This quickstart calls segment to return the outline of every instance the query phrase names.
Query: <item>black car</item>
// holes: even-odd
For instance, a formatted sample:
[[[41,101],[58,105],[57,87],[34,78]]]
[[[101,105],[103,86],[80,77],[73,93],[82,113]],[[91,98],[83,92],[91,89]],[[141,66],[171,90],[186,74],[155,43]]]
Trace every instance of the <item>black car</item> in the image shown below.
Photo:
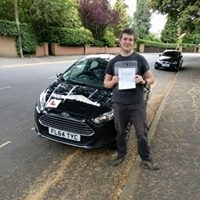
[[[82,58],[69,67],[63,74],[57,74],[57,79],[40,94],[40,98],[36,104],[34,117],[35,121],[35,127],[36,131],[39,135],[54,141],[70,145],[89,149],[93,148],[97,148],[105,146],[114,146],[115,144],[116,131],[114,125],[113,114],[111,102],[112,90],[106,89],[103,86],[103,82],[105,74],[105,70],[108,62],[115,55],[105,54],[100,54],[96,55],[89,55]],[[126,131],[130,131],[130,124]]]
[[[159,54],[159,56],[155,63],[155,69],[159,69],[162,68],[167,69],[178,72],[182,67],[183,61],[183,57],[181,52],[176,50],[166,50],[161,54]]]

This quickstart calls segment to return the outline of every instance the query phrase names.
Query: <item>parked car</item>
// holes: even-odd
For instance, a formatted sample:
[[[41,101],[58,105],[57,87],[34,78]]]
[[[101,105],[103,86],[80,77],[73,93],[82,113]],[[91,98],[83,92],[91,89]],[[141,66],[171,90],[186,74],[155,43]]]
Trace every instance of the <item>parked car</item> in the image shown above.
[[[177,72],[182,68],[183,60],[183,56],[181,52],[176,50],[166,50],[161,54],[159,54],[159,56],[155,63],[155,69],[159,69],[162,68],[172,70]]]
[[[63,73],[57,74],[57,79],[42,92],[36,104],[34,113],[35,129],[37,133],[41,136],[57,142],[63,143],[69,145],[90,149],[95,148],[106,147],[115,145],[116,130],[114,126],[113,113],[111,103],[112,90],[103,88],[103,82],[105,74],[105,70],[108,62],[115,55],[107,54],[99,54],[95,55],[89,55],[80,59],[73,64]],[[147,97],[149,93],[149,89],[145,89]],[[130,132],[131,125],[129,125],[126,130]]]

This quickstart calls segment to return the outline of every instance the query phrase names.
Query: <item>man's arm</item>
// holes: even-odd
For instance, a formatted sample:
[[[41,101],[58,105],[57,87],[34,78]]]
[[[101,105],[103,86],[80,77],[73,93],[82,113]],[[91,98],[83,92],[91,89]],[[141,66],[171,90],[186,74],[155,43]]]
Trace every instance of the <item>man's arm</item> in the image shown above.
[[[144,79],[145,79],[143,83],[149,85],[153,84],[155,80],[154,79],[152,72],[149,70],[145,72],[144,76],[143,77],[144,77]],[[145,80],[146,80],[146,81]]]
[[[114,76],[107,74],[106,73],[104,80],[104,87],[107,88],[113,88],[118,82],[118,76]]]
[[[137,83],[144,85],[150,85],[154,83],[154,78],[152,72],[149,70],[145,72],[143,76],[139,75],[136,75],[135,80],[136,83],[139,84]]]

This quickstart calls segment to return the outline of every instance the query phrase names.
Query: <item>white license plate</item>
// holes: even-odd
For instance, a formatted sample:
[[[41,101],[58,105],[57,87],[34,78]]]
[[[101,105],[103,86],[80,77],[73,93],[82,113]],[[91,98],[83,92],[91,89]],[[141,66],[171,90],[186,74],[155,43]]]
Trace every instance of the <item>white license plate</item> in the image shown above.
[[[163,63],[162,66],[165,67],[169,67],[171,65],[168,63]]]
[[[49,127],[49,134],[59,137],[64,138],[75,141],[80,141],[81,139],[80,135],[73,133],[57,129]]]

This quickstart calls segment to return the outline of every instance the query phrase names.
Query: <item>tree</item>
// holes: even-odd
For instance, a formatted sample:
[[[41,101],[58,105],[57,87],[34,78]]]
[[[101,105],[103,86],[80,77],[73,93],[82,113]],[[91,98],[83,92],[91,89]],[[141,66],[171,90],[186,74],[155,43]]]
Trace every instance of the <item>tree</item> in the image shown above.
[[[24,18],[25,23],[31,23],[31,24],[37,36],[38,40],[44,42],[45,40],[45,36],[44,34],[46,30],[50,27],[70,27],[68,28],[76,27],[80,26],[80,22],[77,11],[76,4],[71,0],[33,0],[35,1],[29,0],[21,0],[23,7],[21,7]]]
[[[200,43],[200,36],[199,31],[196,30],[196,31],[191,34],[186,34],[183,38],[182,40],[184,44],[185,43],[194,44],[199,45]]]
[[[15,16],[14,5],[14,1],[12,0],[0,0],[0,19],[11,21],[15,21]]]
[[[115,4],[114,5],[114,9],[118,11],[119,13],[119,21],[117,25],[115,25],[115,28],[113,30],[114,33],[117,38],[119,37],[119,35],[123,29],[129,27],[131,24],[131,18],[129,14],[128,13],[128,7],[125,3],[124,0],[116,0]]]
[[[112,10],[108,0],[97,0],[99,1],[93,0],[80,0],[78,9],[81,21],[84,27],[88,29],[92,32],[94,38],[96,39],[100,39],[104,36],[106,28],[110,25],[117,24],[119,21],[119,12],[113,9]]]
[[[15,0],[14,3],[15,18],[18,32],[18,36],[19,46],[20,56],[23,57],[22,43],[21,38],[21,33],[20,26],[19,17],[18,4],[18,0]]]
[[[157,10],[161,12],[163,14],[168,14],[168,16],[172,18],[175,21],[177,21],[183,31],[191,33],[197,29],[199,30],[200,24],[200,11],[199,13],[200,7],[200,1],[198,0],[152,0],[150,6],[154,9],[152,10]]]
[[[176,43],[178,40],[178,30],[177,26],[178,27],[176,23],[172,18],[168,17],[167,21],[163,30],[161,34],[161,41],[165,43]]]
[[[77,3],[73,0],[18,0],[18,7],[19,13],[20,23],[26,23],[31,25],[36,35],[39,42],[45,42],[45,34],[49,27],[62,27],[75,28],[81,26],[81,22],[78,13],[77,7]],[[11,21],[15,21],[15,16],[14,5],[13,0],[0,0],[0,19],[8,20]]]
[[[151,27],[151,22],[150,24],[151,19],[151,15],[150,8],[148,6],[148,0],[140,0],[137,5],[137,8],[135,13],[134,14],[133,27],[138,38],[143,39],[145,39],[149,34],[149,30]]]

